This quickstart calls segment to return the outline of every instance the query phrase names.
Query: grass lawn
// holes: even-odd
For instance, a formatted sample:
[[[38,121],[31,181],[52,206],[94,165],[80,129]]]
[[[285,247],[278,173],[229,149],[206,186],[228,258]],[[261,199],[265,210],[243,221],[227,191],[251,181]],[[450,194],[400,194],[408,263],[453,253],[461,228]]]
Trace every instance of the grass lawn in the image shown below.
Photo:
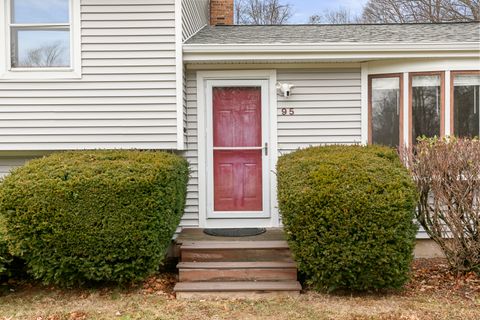
[[[473,275],[461,278],[453,277],[439,264],[417,265],[414,269],[413,279],[403,291],[397,293],[349,295],[331,295],[307,292],[296,298],[251,301],[247,300],[211,301],[176,301],[171,291],[175,279],[171,276],[153,277],[140,286],[124,289],[113,288],[62,290],[57,288],[28,284],[17,284],[3,285],[0,294],[0,320],[11,319],[55,320],[66,319],[76,320],[83,319],[211,319],[319,319],[359,320],[370,319],[407,320],[480,319],[480,279]]]

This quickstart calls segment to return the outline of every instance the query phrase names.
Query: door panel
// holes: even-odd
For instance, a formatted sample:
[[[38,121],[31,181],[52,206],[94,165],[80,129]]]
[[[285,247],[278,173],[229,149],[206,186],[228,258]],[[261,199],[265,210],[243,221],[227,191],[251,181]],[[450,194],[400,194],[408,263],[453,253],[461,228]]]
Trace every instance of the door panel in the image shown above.
[[[233,151],[215,150],[214,153],[214,211],[263,211],[262,198],[262,150],[237,150]]]
[[[263,193],[262,170],[263,153],[262,146],[262,126],[261,87],[214,87],[213,92],[213,163],[214,211],[223,212],[231,212],[252,211],[261,212],[263,208]]]
[[[214,147],[261,147],[262,141],[262,135],[261,124],[262,120],[261,113],[261,88],[257,87],[229,88],[213,88],[213,99]]]

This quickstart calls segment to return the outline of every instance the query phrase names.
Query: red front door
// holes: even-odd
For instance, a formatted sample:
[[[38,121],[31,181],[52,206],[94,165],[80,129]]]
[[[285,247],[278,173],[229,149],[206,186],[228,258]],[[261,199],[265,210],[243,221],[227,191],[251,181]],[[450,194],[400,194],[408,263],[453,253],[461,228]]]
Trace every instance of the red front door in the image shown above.
[[[213,92],[213,123],[214,207],[214,211],[220,212],[263,211],[262,186],[262,124],[261,87],[214,87]]]

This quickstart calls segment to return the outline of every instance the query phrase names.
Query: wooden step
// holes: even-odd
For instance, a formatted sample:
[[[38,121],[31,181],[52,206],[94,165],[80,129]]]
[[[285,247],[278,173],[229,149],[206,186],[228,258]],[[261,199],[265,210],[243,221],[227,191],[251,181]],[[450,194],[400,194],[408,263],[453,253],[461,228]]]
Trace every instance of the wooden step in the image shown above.
[[[291,262],[292,258],[287,241],[197,241],[195,242],[184,242],[180,248],[182,262],[222,262],[226,261],[233,262],[242,261],[247,262],[251,261],[255,262],[268,261],[280,261]]]
[[[190,248],[199,249],[256,249],[288,249],[289,247],[287,241],[187,241],[182,244],[181,248],[192,249]]]
[[[209,282],[218,281],[297,281],[297,271],[295,262],[182,262],[177,265],[179,272],[179,280],[182,282],[192,282],[205,281]]]
[[[274,297],[277,296],[295,296],[299,294],[301,290],[301,284],[297,281],[245,281],[243,282],[181,282],[177,283],[174,289],[176,293],[177,299],[219,298],[236,298],[240,297],[245,298],[254,298],[260,296]]]

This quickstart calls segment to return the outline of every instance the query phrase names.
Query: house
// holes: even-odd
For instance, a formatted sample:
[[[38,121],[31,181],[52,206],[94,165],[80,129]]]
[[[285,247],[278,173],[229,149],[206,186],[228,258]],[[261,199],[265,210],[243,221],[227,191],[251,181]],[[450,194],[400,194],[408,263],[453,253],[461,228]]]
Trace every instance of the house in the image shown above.
[[[281,223],[276,201],[275,165],[279,155],[310,145],[331,144],[381,143],[393,146],[411,144],[417,136],[479,135],[480,27],[479,22],[465,23],[383,25],[325,25],[233,26],[233,0],[0,0],[0,175],[31,159],[54,151],[107,148],[171,150],[186,157],[190,162],[193,170],[182,227],[279,227]],[[232,108],[231,100],[239,104]]]

